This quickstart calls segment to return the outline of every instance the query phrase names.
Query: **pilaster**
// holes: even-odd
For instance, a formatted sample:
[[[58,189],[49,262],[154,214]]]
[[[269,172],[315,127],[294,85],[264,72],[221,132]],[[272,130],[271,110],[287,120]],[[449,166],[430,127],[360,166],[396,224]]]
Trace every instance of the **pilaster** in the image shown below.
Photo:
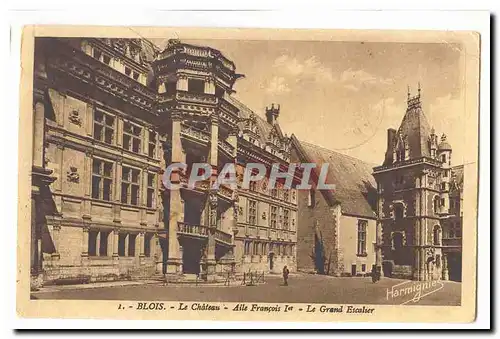
[[[52,259],[54,260],[58,260],[60,257],[59,251],[60,239],[60,234],[61,226],[57,224],[52,227],[52,238],[54,246],[55,252],[51,254]]]
[[[170,199],[169,204],[170,208],[168,230],[168,246],[167,269],[167,274],[181,274],[181,269],[182,259],[180,255],[179,243],[177,237],[177,232],[178,222],[184,222],[184,206],[179,187],[178,186],[180,182],[180,174],[179,169],[173,169],[171,177],[171,182],[174,187],[170,190]],[[179,163],[184,162],[184,155],[182,151],[182,147],[180,135],[181,127],[180,117],[175,116],[172,121],[171,162],[174,163]]]
[[[111,234],[113,238],[113,251],[112,255],[114,260],[114,262],[118,262],[119,256],[118,252],[119,246],[119,231],[118,229],[114,229]]]
[[[81,253],[82,258],[86,258],[88,257],[88,253],[89,235],[89,227],[85,226],[82,229],[82,241],[81,248],[82,246]]]
[[[36,101],[33,110],[34,110],[33,127],[33,153],[32,158],[33,162],[33,166],[44,167],[44,145],[45,123],[45,104],[41,101]]]

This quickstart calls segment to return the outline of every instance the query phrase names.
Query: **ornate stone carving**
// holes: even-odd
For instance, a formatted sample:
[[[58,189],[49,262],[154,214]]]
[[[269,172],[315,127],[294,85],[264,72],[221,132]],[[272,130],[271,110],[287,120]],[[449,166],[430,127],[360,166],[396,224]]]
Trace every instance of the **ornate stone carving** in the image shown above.
[[[69,121],[76,125],[81,126],[82,123],[80,115],[78,110],[72,110],[69,115]]]
[[[266,214],[265,210],[262,214],[262,219],[265,220],[266,220],[267,217]]]
[[[67,173],[67,178],[69,182],[75,183],[79,183],[79,179],[80,179],[78,172],[78,169],[75,167],[70,167],[70,169]]]

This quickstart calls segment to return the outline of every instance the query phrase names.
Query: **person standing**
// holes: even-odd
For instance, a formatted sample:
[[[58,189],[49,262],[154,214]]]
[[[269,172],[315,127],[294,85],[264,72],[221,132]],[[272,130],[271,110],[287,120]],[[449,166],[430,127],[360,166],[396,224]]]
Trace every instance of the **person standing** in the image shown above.
[[[286,265],[285,265],[283,269],[283,273],[284,285],[287,286],[288,286],[288,279],[289,271]]]

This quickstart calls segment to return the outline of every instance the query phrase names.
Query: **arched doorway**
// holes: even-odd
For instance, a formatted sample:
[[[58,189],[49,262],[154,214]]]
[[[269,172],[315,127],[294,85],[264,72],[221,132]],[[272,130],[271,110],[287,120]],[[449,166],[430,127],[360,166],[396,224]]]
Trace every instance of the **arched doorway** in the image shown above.
[[[271,272],[274,268],[274,252],[270,252],[268,256],[269,256],[269,269]]]
[[[458,282],[462,281],[462,257],[461,253],[449,253],[447,254],[447,258],[448,270],[449,280],[458,281]]]

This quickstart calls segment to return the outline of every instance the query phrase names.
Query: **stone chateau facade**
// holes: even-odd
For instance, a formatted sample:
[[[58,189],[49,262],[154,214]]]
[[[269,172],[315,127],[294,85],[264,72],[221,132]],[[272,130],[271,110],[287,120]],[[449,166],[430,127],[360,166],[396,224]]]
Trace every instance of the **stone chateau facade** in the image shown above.
[[[274,162],[286,166],[290,161],[290,138],[283,134],[278,122],[280,105],[270,105],[266,110],[266,120],[262,119],[232,96],[234,83],[244,75],[237,74],[235,64],[215,49],[170,40],[164,51],[144,39],[37,38],[35,44],[34,87],[33,94],[34,129],[32,175],[32,210],[31,275],[35,285],[67,279],[92,281],[139,277],[166,276],[173,280],[196,274],[208,280],[214,280],[231,272],[261,271],[279,273],[286,264],[292,272],[296,270],[297,191],[268,188],[267,180],[251,185],[248,190],[240,188],[244,165],[250,162],[264,163],[269,169]],[[216,191],[209,188],[219,172],[228,161],[237,164],[239,182],[237,191],[223,185]],[[186,185],[192,163],[207,162],[212,166],[211,178],[191,188]],[[182,188],[176,190],[165,190],[161,178],[167,165],[177,162],[187,163],[187,170],[172,172],[171,180]]]
[[[360,161],[286,135],[279,125],[280,106],[272,104],[265,109],[265,120],[234,98],[234,83],[244,76],[237,73],[234,63],[217,50],[171,40],[162,51],[146,39],[37,38],[35,42],[33,101],[33,144],[32,173],[31,273],[33,286],[60,281],[95,281],[157,276],[177,280],[196,275],[210,281],[225,278],[233,273],[252,272],[280,273],[285,264],[292,272],[298,270],[337,275],[367,275],[375,262],[385,275],[420,280],[461,279],[461,260],[463,168],[451,166],[452,149],[444,135],[440,139],[429,126],[421,107],[420,94],[408,98],[408,109],[398,130],[389,129],[386,155],[383,165],[374,167]],[[244,166],[249,163],[278,164],[284,168],[291,162],[329,163],[328,182],[339,185],[335,191],[321,192],[314,190],[270,189],[267,179],[254,183],[247,190],[241,187]],[[217,190],[209,189],[225,163],[235,163],[237,170],[238,186],[235,190],[223,185]],[[187,184],[193,163],[210,163],[211,177],[191,188]],[[170,180],[181,188],[170,191],[163,186],[161,178],[170,163],[187,163],[187,169],[173,171]]]
[[[381,266],[383,275],[424,281],[429,280],[449,279],[461,281],[461,272],[463,196],[463,166],[452,166],[452,148],[443,133],[440,139],[429,125],[422,108],[420,87],[417,95],[412,97],[408,92],[407,109],[400,126],[397,130],[388,128],[387,149],[383,165],[374,168],[374,174],[377,184],[377,265]]]

